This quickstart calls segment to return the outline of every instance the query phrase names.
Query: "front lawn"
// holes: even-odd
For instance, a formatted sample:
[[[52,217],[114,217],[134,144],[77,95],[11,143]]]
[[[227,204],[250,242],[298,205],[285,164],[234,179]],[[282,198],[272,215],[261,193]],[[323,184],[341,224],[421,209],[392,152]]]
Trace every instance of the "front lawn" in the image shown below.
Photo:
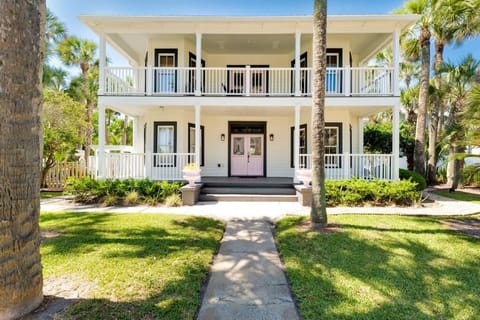
[[[438,195],[442,196],[457,200],[471,202],[475,203],[480,204],[480,195],[469,193],[468,192],[456,191],[451,193],[446,190],[437,190],[433,192]]]
[[[276,234],[279,247],[294,294],[298,302],[301,315],[307,319],[480,319],[480,240],[448,229],[438,218],[427,218],[391,216],[329,216],[330,222],[338,226],[329,232],[314,232],[298,226],[308,218],[297,217],[284,219],[278,222]]]
[[[61,279],[60,287],[71,288],[80,288],[84,296],[69,308],[63,318],[86,319],[193,319],[200,303],[200,288],[207,275],[210,262],[219,245],[224,226],[221,222],[210,219],[175,215],[145,214],[71,213],[42,213],[40,219],[41,230],[54,236],[43,240],[41,250],[45,282],[48,285]]]

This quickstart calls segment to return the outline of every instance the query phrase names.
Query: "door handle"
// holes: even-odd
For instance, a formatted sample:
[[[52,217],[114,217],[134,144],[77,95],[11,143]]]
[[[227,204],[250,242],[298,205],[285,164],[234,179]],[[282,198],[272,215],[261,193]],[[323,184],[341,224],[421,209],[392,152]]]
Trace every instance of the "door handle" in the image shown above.
[[[250,157],[250,153],[248,153],[247,157],[247,161],[249,164]]]

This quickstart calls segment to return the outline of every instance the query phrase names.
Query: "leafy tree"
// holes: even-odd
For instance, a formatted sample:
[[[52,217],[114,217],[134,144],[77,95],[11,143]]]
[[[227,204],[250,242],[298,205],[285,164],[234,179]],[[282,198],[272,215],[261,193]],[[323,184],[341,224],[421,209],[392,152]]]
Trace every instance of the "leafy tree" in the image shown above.
[[[40,255],[40,232],[39,228],[41,147],[42,136],[41,117],[41,103],[42,99],[41,84],[42,62],[44,55],[44,28],[46,13],[45,0],[26,1],[10,0],[2,0],[0,7],[0,107],[0,282],[0,319],[16,319],[37,308],[43,300],[42,289],[43,285]]]
[[[324,151],[325,121],[324,115],[325,107],[325,84],[326,62],[326,35],[327,13],[327,0],[314,0],[313,25],[313,87],[312,94],[313,98],[312,115],[312,202],[310,215],[312,224],[326,226],[327,222],[326,206],[325,187]]]
[[[74,100],[66,93],[49,89],[44,89],[43,119],[43,127],[44,131],[43,142],[43,151],[42,186],[49,169],[53,168],[58,161],[66,160],[71,152],[74,150],[77,145],[82,143],[83,137],[78,135],[78,131],[83,131],[85,126],[83,107],[80,103]]]

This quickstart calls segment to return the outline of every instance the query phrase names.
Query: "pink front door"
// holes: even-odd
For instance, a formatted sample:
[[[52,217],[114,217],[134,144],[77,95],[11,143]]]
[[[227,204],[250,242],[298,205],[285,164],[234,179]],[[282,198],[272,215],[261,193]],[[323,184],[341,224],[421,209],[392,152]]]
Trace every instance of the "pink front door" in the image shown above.
[[[259,134],[231,134],[231,176],[264,176],[264,165],[263,142],[263,135]]]

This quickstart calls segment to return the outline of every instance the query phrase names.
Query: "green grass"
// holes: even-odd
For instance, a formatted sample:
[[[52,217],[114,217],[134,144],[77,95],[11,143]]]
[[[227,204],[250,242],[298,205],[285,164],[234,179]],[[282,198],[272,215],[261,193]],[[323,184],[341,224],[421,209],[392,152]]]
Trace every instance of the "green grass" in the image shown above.
[[[466,201],[475,203],[480,204],[480,195],[468,193],[468,192],[457,191],[450,193],[446,190],[437,190],[433,192],[438,195],[461,201]]]
[[[49,199],[55,197],[62,196],[63,194],[63,192],[59,191],[41,191],[40,194],[41,199]]]
[[[278,222],[276,236],[294,294],[298,301],[301,315],[307,319],[480,319],[480,240],[449,230],[436,218],[403,217],[395,216],[358,216],[329,216],[330,222],[340,226],[340,232],[326,233],[307,231],[298,228],[298,224],[306,218],[287,218]]]
[[[200,286],[206,277],[212,257],[218,248],[224,226],[221,222],[210,219],[175,215],[86,213],[42,213],[40,219],[41,229],[60,231],[61,237],[44,240],[41,246],[42,259],[45,279],[72,278],[91,285],[93,289],[88,298],[81,299],[66,312],[66,319],[193,319],[200,303]]]

